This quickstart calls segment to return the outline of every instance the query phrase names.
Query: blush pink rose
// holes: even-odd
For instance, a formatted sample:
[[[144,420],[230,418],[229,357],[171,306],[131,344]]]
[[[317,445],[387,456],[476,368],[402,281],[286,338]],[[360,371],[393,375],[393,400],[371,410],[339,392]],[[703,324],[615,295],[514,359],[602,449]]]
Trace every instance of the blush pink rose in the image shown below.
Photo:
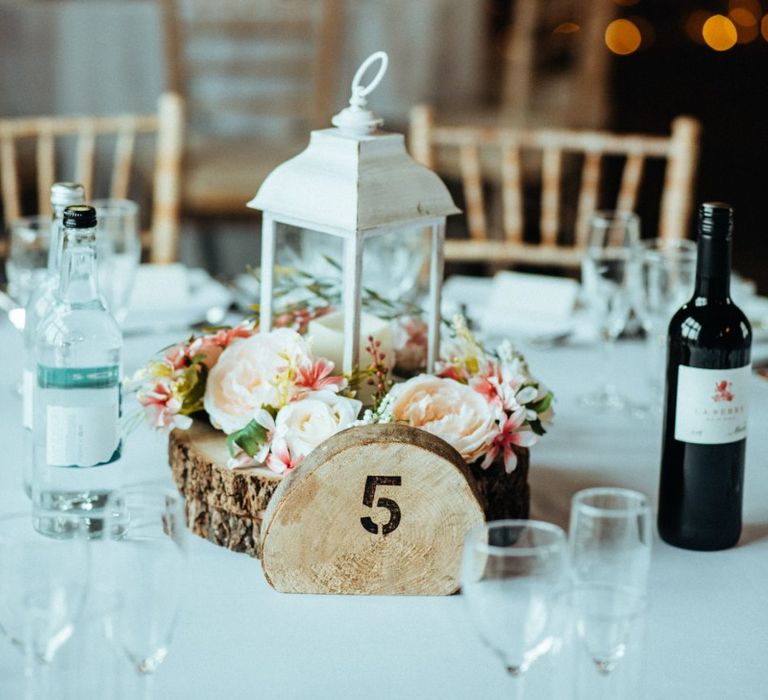
[[[426,375],[419,375],[395,387],[392,392],[393,400],[390,409],[394,420],[422,429],[441,438],[453,446],[468,463],[472,463],[488,452],[499,432],[499,423],[503,415],[479,393],[468,386],[452,379]]]
[[[295,388],[286,381],[280,381],[288,367],[296,367],[311,361],[311,355],[305,340],[295,331],[283,328],[266,333],[258,333],[248,338],[235,340],[221,354],[208,376],[204,398],[204,405],[213,425],[229,434],[246,426],[262,406],[267,405],[279,408],[289,401]]]

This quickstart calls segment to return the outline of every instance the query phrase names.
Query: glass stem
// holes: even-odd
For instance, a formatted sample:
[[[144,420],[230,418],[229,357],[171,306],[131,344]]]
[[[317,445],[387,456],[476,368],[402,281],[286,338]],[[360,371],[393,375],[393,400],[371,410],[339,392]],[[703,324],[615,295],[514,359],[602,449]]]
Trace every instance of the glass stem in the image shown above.
[[[154,700],[154,692],[155,680],[154,673],[141,673],[142,693],[142,700]]]
[[[616,387],[614,381],[615,359],[615,347],[616,339],[611,336],[606,336],[602,344],[602,360],[603,374],[602,391],[605,396],[612,396],[616,394]]]
[[[515,688],[514,700],[524,700],[525,694],[525,672],[513,679],[514,684]]]
[[[35,652],[29,644],[25,654],[25,671],[24,669],[25,683],[24,700],[47,700],[51,697],[50,678],[50,671],[49,664],[36,658]]]

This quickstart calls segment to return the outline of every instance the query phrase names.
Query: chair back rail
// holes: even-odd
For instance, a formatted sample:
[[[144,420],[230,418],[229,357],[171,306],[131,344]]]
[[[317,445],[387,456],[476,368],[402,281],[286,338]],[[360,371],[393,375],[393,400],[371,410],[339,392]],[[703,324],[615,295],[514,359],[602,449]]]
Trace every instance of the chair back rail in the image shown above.
[[[692,117],[678,117],[673,121],[670,136],[662,136],[563,129],[436,125],[431,107],[419,105],[411,112],[410,149],[415,158],[431,169],[440,168],[438,154],[451,149],[458,153],[459,174],[465,200],[468,240],[447,240],[446,259],[475,260],[487,259],[547,265],[556,264],[570,265],[578,263],[579,253],[586,243],[590,218],[599,206],[605,158],[617,156],[624,159],[615,206],[618,210],[631,211],[636,208],[648,159],[666,160],[657,235],[664,238],[685,237],[692,210],[693,189],[698,156],[700,124]],[[525,242],[524,194],[528,173],[523,166],[522,152],[538,153],[537,175],[541,189],[537,244]],[[575,154],[583,158],[576,201],[572,243],[566,245],[561,239],[564,212],[563,201],[564,158]],[[501,236],[496,236],[488,223],[486,196],[489,181],[500,185]],[[489,178],[489,163],[499,170]]]
[[[23,140],[33,140],[35,149],[35,178],[39,214],[50,214],[50,187],[56,180],[57,139],[74,136],[76,140],[73,175],[67,178],[83,184],[88,199],[94,199],[94,178],[98,137],[114,136],[114,145],[108,195],[115,198],[125,198],[129,196],[132,175],[135,171],[136,140],[139,135],[150,134],[156,139],[151,190],[151,223],[149,235],[142,238],[149,248],[149,259],[154,262],[169,262],[175,259],[179,225],[179,194],[183,125],[183,107],[181,98],[171,92],[160,97],[157,115],[78,116],[34,117],[0,119],[0,188],[2,192],[3,220],[6,228],[22,214],[22,189],[19,177],[17,143]]]

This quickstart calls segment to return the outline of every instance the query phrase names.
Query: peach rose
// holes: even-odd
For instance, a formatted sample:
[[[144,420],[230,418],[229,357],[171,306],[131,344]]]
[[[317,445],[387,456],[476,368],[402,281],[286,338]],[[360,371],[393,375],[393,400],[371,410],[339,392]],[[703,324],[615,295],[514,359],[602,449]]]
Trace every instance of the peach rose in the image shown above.
[[[277,415],[275,422],[275,440],[283,440],[289,451],[292,462],[297,463],[318,445],[332,435],[354,424],[362,406],[361,401],[344,397],[328,390],[308,392],[302,398],[283,407]]]
[[[394,387],[392,393],[393,401],[390,408],[393,419],[424,430],[438,436],[453,446],[469,464],[474,462],[488,451],[499,432],[499,421],[503,417],[499,410],[491,405],[483,396],[466,385],[450,378],[441,378],[430,375],[420,375]]]
[[[311,361],[311,355],[305,340],[295,331],[282,328],[266,333],[258,333],[248,338],[235,340],[221,354],[208,376],[204,398],[204,406],[214,426],[229,434],[246,426],[260,407],[270,405],[279,408],[290,400],[295,389],[285,377],[286,369]]]

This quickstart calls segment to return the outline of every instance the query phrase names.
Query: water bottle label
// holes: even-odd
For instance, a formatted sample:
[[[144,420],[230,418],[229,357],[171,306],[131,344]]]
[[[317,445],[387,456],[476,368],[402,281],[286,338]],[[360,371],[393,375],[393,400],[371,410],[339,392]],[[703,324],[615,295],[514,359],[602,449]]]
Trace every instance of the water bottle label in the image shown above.
[[[80,406],[76,407],[52,405],[46,406],[46,460],[49,465],[58,466],[76,466],[85,467],[110,462],[119,445],[119,397],[117,389],[92,390],[88,393],[109,395],[99,397],[98,405]]]
[[[736,442],[746,438],[748,400],[751,372],[751,365],[733,369],[705,369],[680,365],[678,372],[678,381],[676,403],[675,440],[697,444],[724,444]]]
[[[33,406],[32,399],[35,381],[35,373],[30,369],[24,369],[22,381],[22,413],[23,427],[31,431],[33,424]]]

